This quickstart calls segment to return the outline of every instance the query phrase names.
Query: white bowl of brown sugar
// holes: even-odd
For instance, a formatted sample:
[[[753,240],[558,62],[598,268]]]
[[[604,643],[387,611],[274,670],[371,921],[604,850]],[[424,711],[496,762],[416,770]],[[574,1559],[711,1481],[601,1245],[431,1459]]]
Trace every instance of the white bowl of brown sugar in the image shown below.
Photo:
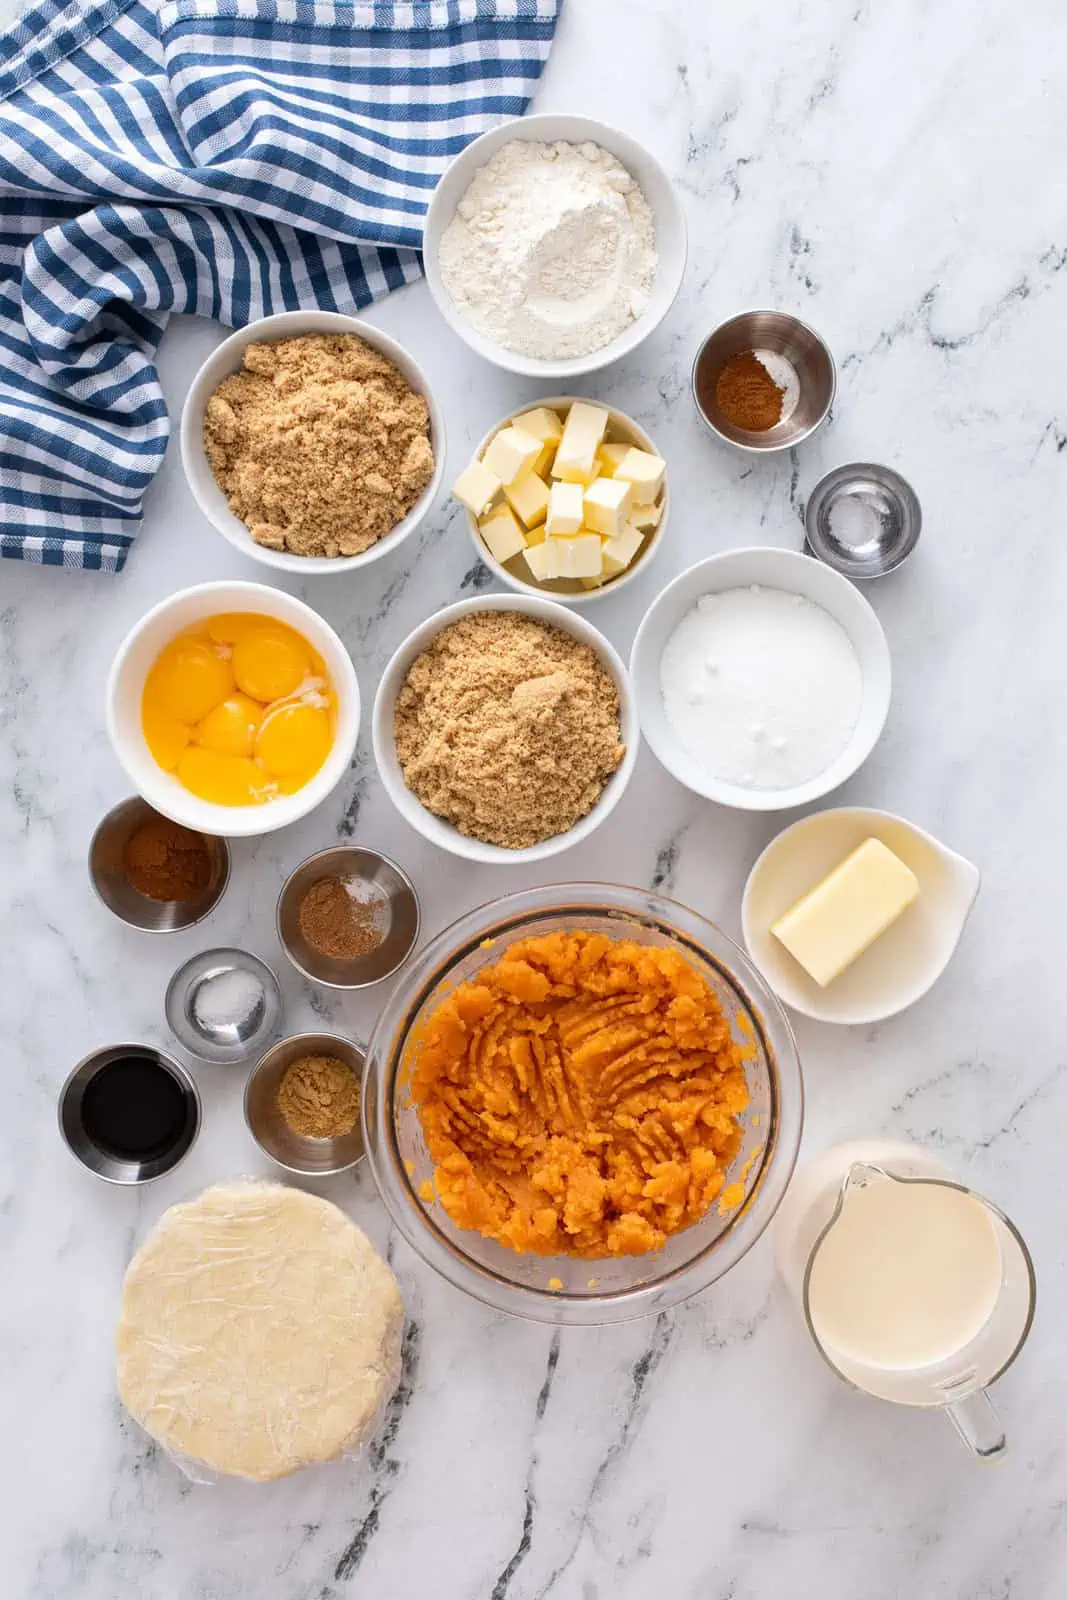
[[[488,864],[523,864],[545,859],[584,841],[615,808],[633,774],[640,739],[635,705],[626,666],[604,635],[572,610],[536,596],[488,595],[449,606],[413,630],[386,665],[375,700],[372,732],[375,758],[387,792],[401,815],[425,838],[457,856]]]
[[[234,548],[269,567],[302,574],[330,574],[363,567],[396,549],[425,519],[440,491],[445,462],[445,424],[422,369],[400,344],[361,318],[323,311],[298,311],[261,318],[234,333],[217,347],[195,376],[183,410],[180,432],[181,458],[187,481],[202,514]]]

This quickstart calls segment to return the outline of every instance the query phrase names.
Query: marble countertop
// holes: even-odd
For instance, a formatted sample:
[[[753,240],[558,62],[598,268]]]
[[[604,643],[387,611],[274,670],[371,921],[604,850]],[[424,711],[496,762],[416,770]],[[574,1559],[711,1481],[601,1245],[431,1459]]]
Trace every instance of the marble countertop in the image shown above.
[[[235,848],[233,886],[209,925],[155,940],[113,921],[88,891],[84,856],[94,823],[126,788],[103,734],[103,685],[115,645],[147,607],[179,586],[211,578],[265,576],[216,536],[194,509],[172,447],[127,572],[119,578],[0,565],[0,873],[6,917],[0,984],[5,1095],[0,1131],[3,1593],[10,1600],[334,1600],[340,1596],[460,1600],[807,1600],[1042,1600],[1063,1595],[1067,1497],[1059,1317],[1067,1314],[1062,1130],[1067,1117],[1059,948],[1067,867],[1067,737],[1060,714],[1067,561],[1061,526],[1067,463],[1063,362],[1067,285],[1062,176],[1067,97],[1062,6],[814,0],[804,6],[709,7],[705,0],[570,0],[537,104],[625,122],[672,170],[688,215],[692,254],[682,296],[663,326],[634,356],[581,386],[638,417],[670,457],[675,499],[671,531],[654,570],[589,613],[624,651],[656,588],[698,557],[746,542],[798,547],[804,496],[831,465],[872,457],[899,466],[923,498],[926,533],[911,564],[870,593],[891,642],[896,682],[888,727],[871,760],[837,798],[899,810],[980,864],[985,886],[953,966],[931,995],[900,1019],[855,1031],[796,1021],[810,1099],[803,1157],[840,1138],[889,1132],[928,1144],[1015,1217],[1034,1249],[1042,1296],[1031,1343],[996,1391],[1011,1449],[996,1467],[974,1465],[942,1419],[866,1400],[838,1383],[809,1346],[762,1243],[710,1293],[650,1323],[563,1333],[493,1315],[436,1279],[391,1231],[366,1173],[331,1190],[391,1256],[411,1312],[403,1387],[367,1460],[271,1487],[194,1488],[124,1419],[113,1392],[111,1345],[119,1283],[134,1240],[167,1203],[222,1175],[264,1170],[242,1126],[239,1073],[199,1068],[207,1115],[201,1140],[181,1172],[138,1194],[106,1188],[77,1166],[57,1138],[55,1095],[70,1066],[92,1047],[124,1039],[166,1042],[161,995],[172,968],[206,942],[241,942],[280,966],[272,910],[280,878],[309,851],[349,837],[395,853],[419,883],[429,935],[462,908],[546,876],[481,869],[436,853],[396,817],[376,778],[367,738],[341,789],[303,825]],[[716,320],[755,302],[796,310],[826,334],[840,366],[834,421],[795,456],[758,462],[713,445],[694,415],[687,383],[696,342]],[[659,885],[739,935],[739,895],[750,865],[781,822],[717,810],[677,786],[644,750],[631,791],[591,843],[551,864],[552,874]],[[342,631],[369,694],[383,661],[417,620],[485,584],[458,514],[444,507],[418,541],[358,579],[292,584]],[[449,333],[419,284],[370,313],[423,360],[448,414],[453,468],[489,424],[536,388],[481,364]],[[283,970],[288,1027],[333,1023],[365,1038],[378,997],[328,999]],[[167,334],[161,366],[173,412],[219,330],[183,321]]]

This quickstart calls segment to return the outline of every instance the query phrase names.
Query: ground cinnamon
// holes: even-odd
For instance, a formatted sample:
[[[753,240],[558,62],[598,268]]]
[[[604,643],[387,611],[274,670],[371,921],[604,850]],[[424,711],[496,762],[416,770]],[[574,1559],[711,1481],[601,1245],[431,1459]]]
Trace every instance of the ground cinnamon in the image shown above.
[[[719,373],[715,386],[715,404],[720,413],[736,428],[754,432],[766,431],[778,423],[781,417],[784,390],[777,385],[753,351],[743,351],[730,359]]]
[[[195,899],[208,888],[212,877],[213,858],[204,836],[157,815],[146,820],[127,839],[123,853],[123,870],[132,887],[140,893],[156,901],[182,903]]]
[[[302,936],[316,952],[331,959],[346,961],[368,955],[383,942],[385,931],[383,919],[386,903],[383,896],[360,882],[327,877],[314,883],[305,893],[298,909],[298,923]]]

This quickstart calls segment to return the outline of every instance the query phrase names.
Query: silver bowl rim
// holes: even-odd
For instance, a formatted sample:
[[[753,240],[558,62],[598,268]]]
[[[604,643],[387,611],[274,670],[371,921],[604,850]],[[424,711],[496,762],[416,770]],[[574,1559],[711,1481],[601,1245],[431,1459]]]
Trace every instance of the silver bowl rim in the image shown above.
[[[135,1041],[123,1041],[115,1044],[98,1046],[80,1059],[67,1075],[57,1097],[57,1120],[60,1136],[65,1146],[84,1169],[100,1180],[121,1188],[136,1188],[156,1182],[174,1172],[186,1159],[199,1138],[203,1124],[203,1103],[198,1087],[190,1071],[175,1057],[158,1046]],[[190,1095],[195,1107],[195,1123],[191,1139],[178,1159],[158,1173],[148,1177],[122,1177],[98,1170],[88,1165],[69,1140],[63,1124],[63,1109],[68,1095],[78,1075],[97,1057],[116,1051],[148,1052],[162,1061]]]
[[[357,1053],[363,1062],[360,1074],[360,1108],[362,1117],[363,1079],[366,1068],[366,1050],[338,1033],[319,1030],[309,1030],[287,1036],[276,1041],[254,1062],[247,1074],[242,1097],[242,1107],[245,1124],[258,1149],[273,1163],[284,1171],[300,1177],[322,1179],[338,1176],[353,1169],[366,1159],[366,1145],[363,1136],[361,1119],[357,1124],[360,1134],[361,1152],[356,1157],[335,1167],[311,1169],[286,1162],[265,1146],[259,1137],[249,1113],[249,1099],[253,1082],[275,1053],[284,1047],[311,1041],[329,1040]]]
[[[224,836],[193,829],[188,831],[198,832],[220,847],[223,868],[215,896],[199,916],[178,926],[145,926],[126,917],[105,899],[97,882],[92,863],[95,846],[102,830],[115,814],[133,801],[143,804],[149,811],[165,820],[169,820],[139,794],[131,794],[113,804],[99,819],[92,832],[86,858],[87,874],[91,888],[99,903],[122,924],[144,933],[160,935],[186,931],[205,921],[217,908],[228,888],[232,872],[232,852],[228,841]],[[152,902],[162,905],[181,902]]]
[[[302,859],[285,878],[277,897],[275,908],[275,927],[278,940],[283,952],[293,967],[309,982],[343,993],[371,988],[395,975],[417,945],[422,925],[422,916],[420,898],[411,877],[392,857],[372,847],[353,844],[328,846]],[[394,871],[411,894],[415,915],[415,924],[411,940],[404,952],[388,970],[373,978],[343,982],[322,978],[309,971],[297,958],[284,934],[282,924],[282,905],[291,883],[304,868],[331,856],[356,849],[374,857]]]
[[[690,376],[690,389],[694,407],[700,419],[713,436],[728,446],[750,455],[771,455],[792,449],[807,441],[827,421],[836,399],[838,380],[837,366],[829,343],[812,325],[793,313],[766,307],[750,307],[732,315],[714,326],[700,343],[694,356]],[[751,317],[762,315],[784,317],[809,334],[825,353],[830,369],[830,387],[826,404],[818,416],[806,429],[790,438],[776,442],[750,443],[732,439],[718,428],[705,411],[698,398],[697,371],[704,352],[713,339],[727,327]]]
[[[855,582],[872,582],[897,570],[907,561],[917,546],[922,532],[923,518],[921,501],[911,482],[897,469],[886,464],[866,460],[844,462],[826,472],[814,486],[806,500],[804,514],[805,542],[813,557]],[[909,536],[900,542],[890,563],[876,566],[870,563],[842,561],[831,555],[822,540],[814,538],[812,531],[814,520],[812,508],[818,504],[830,482],[850,473],[877,476],[890,481],[890,486],[900,500],[914,507]]]

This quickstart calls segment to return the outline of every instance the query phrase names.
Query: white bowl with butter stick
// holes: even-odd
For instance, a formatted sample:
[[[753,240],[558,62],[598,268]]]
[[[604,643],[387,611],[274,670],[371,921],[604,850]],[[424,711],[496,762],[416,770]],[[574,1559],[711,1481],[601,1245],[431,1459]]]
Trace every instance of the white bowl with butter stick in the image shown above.
[[[476,554],[503,584],[520,593],[544,595],[567,605],[584,605],[619,589],[645,568],[662,543],[669,515],[669,474],[655,443],[634,420],[615,408],[576,396],[551,396],[517,409],[488,430],[452,486],[453,496],[463,504]]]
[[[912,823],[890,813],[870,808],[837,808],[812,814],[784,830],[767,846],[750,873],[742,900],[742,923],[746,948],[774,991],[790,1007],[818,1020],[851,1025],[871,1024],[897,1014],[924,996],[942,975],[957,947],[980,886],[980,874],[973,864]]]

